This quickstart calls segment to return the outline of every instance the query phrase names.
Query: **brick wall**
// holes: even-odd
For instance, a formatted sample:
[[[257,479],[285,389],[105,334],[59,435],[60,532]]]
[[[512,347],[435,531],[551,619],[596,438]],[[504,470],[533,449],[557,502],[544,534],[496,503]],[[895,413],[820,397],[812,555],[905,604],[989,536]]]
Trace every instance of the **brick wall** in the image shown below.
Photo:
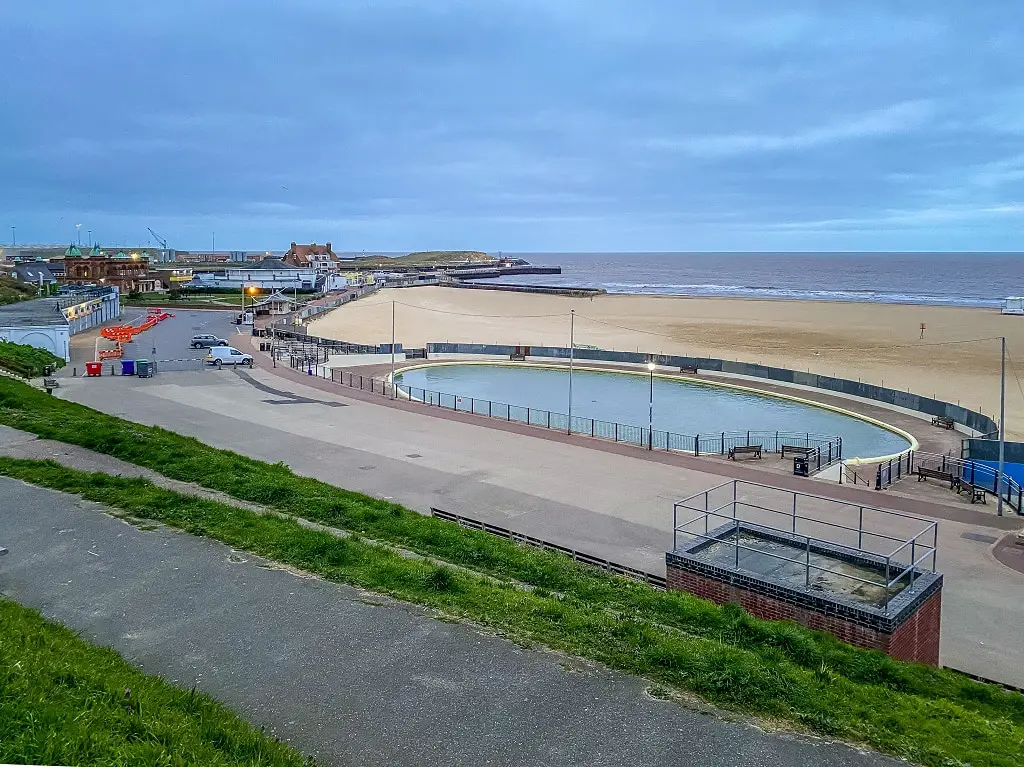
[[[770,620],[791,620],[813,629],[825,631],[852,645],[882,651],[897,659],[938,665],[941,604],[941,590],[937,590],[891,632],[885,632],[856,622],[844,617],[790,603],[782,598],[761,593],[682,569],[669,563],[666,570],[668,587],[688,592],[719,604],[737,603],[754,616]]]

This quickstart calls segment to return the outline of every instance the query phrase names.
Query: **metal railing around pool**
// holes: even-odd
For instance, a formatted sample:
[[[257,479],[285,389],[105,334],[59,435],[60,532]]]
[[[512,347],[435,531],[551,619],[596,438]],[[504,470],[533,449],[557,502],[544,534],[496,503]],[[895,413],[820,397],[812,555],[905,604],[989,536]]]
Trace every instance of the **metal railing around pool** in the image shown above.
[[[605,439],[652,450],[689,453],[695,455],[728,455],[732,449],[759,446],[764,452],[777,453],[790,452],[807,457],[810,472],[819,471],[842,459],[842,437],[819,435],[808,432],[759,430],[720,432],[688,435],[640,426],[564,414],[548,410],[400,385],[394,391],[388,380],[349,372],[338,368],[328,369],[321,366],[316,371],[322,377],[345,386],[386,395],[392,395],[431,406],[550,429],[567,433]]]
[[[908,450],[878,465],[875,470],[874,487],[879,490],[887,488],[907,477],[915,476],[919,478],[948,480],[955,491],[978,489],[988,495],[999,497],[1018,514],[1024,514],[1024,488],[1011,476],[1005,473],[1000,477],[998,469],[978,460],[958,458],[951,455],[927,453],[922,451]]]

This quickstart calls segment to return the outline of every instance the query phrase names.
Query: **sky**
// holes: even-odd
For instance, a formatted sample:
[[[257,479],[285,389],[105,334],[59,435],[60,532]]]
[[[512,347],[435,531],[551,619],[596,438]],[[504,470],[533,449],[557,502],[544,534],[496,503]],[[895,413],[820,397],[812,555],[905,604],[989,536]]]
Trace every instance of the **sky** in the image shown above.
[[[639,0],[178,0],[174,2],[5,0],[0,18],[0,239],[21,244],[94,240],[102,244],[155,244],[147,226],[181,249],[287,249],[289,242],[332,242],[336,252],[471,249],[493,251],[1024,250],[1024,17],[1018,0],[875,1]]]

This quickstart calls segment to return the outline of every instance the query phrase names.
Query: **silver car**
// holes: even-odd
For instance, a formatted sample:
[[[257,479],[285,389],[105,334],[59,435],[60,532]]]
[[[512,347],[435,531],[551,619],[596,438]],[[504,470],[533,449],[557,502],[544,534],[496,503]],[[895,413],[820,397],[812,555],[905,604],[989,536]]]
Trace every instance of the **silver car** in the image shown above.
[[[207,348],[211,348],[217,346],[227,346],[229,341],[211,334],[199,334],[192,337],[191,342],[192,349]]]

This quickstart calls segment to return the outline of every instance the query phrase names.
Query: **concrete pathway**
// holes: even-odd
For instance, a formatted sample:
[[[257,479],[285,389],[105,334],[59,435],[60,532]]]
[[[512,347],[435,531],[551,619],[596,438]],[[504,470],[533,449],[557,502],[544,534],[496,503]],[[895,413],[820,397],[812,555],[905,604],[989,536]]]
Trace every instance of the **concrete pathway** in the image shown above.
[[[435,619],[425,610],[284,570],[211,541],[163,529],[145,532],[105,514],[99,505],[0,477],[0,538],[11,551],[0,563],[1,593],[77,630],[91,641],[114,648],[146,671],[209,692],[244,717],[329,765],[665,765],[755,767],[783,764],[834,767],[879,767],[899,762],[844,746],[785,734],[769,734],[747,724],[727,721],[647,696],[645,681],[551,653],[532,651],[467,627]]]

